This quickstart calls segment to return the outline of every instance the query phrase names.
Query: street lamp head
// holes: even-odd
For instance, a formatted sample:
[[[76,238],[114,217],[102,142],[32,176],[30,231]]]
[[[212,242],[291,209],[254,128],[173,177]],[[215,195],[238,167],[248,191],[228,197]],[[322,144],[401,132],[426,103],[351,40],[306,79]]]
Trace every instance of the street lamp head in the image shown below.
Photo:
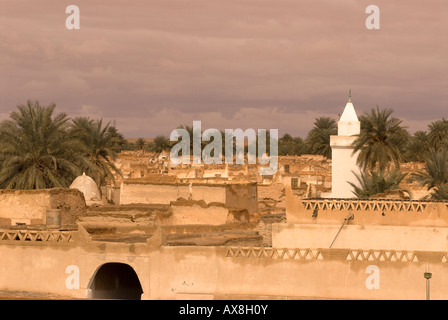
[[[425,279],[429,280],[430,278],[431,280],[432,275],[433,274],[428,271],[427,270],[424,274]]]

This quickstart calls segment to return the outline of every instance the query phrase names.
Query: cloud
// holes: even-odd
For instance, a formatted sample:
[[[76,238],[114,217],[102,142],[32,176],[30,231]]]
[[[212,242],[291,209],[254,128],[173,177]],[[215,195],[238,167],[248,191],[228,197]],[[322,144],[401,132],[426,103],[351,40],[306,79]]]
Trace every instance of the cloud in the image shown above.
[[[82,105],[82,106],[79,113],[75,114],[73,114],[73,116],[88,117],[92,118],[97,119],[103,118],[103,112],[97,106],[91,105]]]
[[[413,127],[420,128],[422,123],[445,116],[448,96],[448,70],[446,33],[448,22],[444,15],[448,8],[446,0],[433,0],[430,5],[423,2],[402,3],[385,0],[377,0],[376,4],[381,10],[381,30],[369,31],[364,27],[366,1],[256,0],[239,1],[197,0],[154,0],[137,2],[86,0],[77,1],[81,15],[81,30],[65,29],[65,7],[71,3],[48,1],[4,0],[0,14],[0,113],[8,114],[17,105],[31,99],[46,103],[55,102],[60,110],[75,115],[101,115],[106,119],[115,119],[121,131],[128,136],[144,136],[169,133],[178,123],[202,119],[212,127],[254,127],[279,128],[294,135],[305,135],[312,126],[314,116],[339,114],[345,105],[348,90],[352,89],[355,106],[359,114],[375,106],[394,108],[394,116],[403,118]],[[95,106],[93,111],[85,106]]]

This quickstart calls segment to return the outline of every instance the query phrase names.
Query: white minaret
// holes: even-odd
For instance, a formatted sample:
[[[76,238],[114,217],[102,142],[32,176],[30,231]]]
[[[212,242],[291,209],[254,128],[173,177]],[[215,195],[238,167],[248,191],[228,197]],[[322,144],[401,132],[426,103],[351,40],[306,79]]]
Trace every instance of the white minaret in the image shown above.
[[[353,172],[359,172],[359,168],[356,163],[357,154],[353,154],[353,149],[352,144],[356,137],[360,132],[360,123],[351,100],[351,89],[349,95],[349,99],[341,116],[338,122],[338,136],[330,136],[330,145],[332,149],[332,187],[331,198],[351,198],[355,197],[352,192],[353,188],[348,182],[357,183],[357,180]]]

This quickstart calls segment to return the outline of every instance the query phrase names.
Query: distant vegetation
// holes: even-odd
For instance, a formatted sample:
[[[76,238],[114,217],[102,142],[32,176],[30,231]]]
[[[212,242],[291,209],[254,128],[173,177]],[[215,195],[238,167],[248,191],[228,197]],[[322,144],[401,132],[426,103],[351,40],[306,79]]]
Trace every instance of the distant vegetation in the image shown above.
[[[176,142],[170,141],[168,137],[160,135],[152,139],[137,138],[132,144],[110,123],[103,123],[102,119],[91,119],[87,117],[70,118],[64,113],[55,114],[55,105],[41,106],[38,101],[29,101],[24,105],[20,105],[10,115],[10,119],[0,122],[0,188],[23,189],[34,189],[58,187],[68,187],[75,177],[84,172],[94,178],[99,186],[114,180],[114,175],[121,174],[114,164],[117,154],[123,150],[141,150],[158,153],[169,150]],[[360,197],[365,197],[375,191],[385,191],[398,188],[399,183],[403,181],[414,181],[431,190],[431,199],[448,199],[448,120],[444,118],[431,123],[426,131],[418,131],[411,135],[398,119],[392,116],[393,110],[376,107],[360,116],[361,132],[352,145],[358,153],[357,163],[363,171],[358,178],[360,185],[353,192]],[[329,117],[318,117],[306,138],[294,137],[287,133],[278,140],[278,152],[280,156],[298,156],[304,154],[322,155],[331,159],[330,135],[337,135],[337,120]],[[424,162],[426,166],[424,171],[414,173],[405,180],[405,176],[398,171],[400,163],[413,161]],[[182,125],[178,128],[184,128],[192,134],[192,127]],[[206,146],[208,142],[202,140],[202,147]],[[375,189],[380,184],[380,180],[382,184],[381,189]],[[369,186],[375,190],[366,190]]]

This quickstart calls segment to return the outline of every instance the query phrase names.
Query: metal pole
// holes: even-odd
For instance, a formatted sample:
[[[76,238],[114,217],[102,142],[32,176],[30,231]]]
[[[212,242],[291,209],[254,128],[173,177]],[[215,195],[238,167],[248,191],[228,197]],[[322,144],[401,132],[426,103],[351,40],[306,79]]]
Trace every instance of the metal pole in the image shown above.
[[[427,270],[424,274],[424,276],[426,280],[426,300],[430,300],[430,280],[432,276],[432,273],[429,272],[428,269]]]
[[[333,248],[332,247],[338,236],[340,232],[344,226],[346,222],[353,219],[354,217],[354,215],[352,214],[350,214],[345,218],[343,223],[338,231],[338,232],[332,242],[329,248]]]
[[[329,248],[332,248],[332,246],[334,243],[340,232],[344,226],[347,220],[348,219],[344,219],[344,221],[336,235],[331,244]]]

